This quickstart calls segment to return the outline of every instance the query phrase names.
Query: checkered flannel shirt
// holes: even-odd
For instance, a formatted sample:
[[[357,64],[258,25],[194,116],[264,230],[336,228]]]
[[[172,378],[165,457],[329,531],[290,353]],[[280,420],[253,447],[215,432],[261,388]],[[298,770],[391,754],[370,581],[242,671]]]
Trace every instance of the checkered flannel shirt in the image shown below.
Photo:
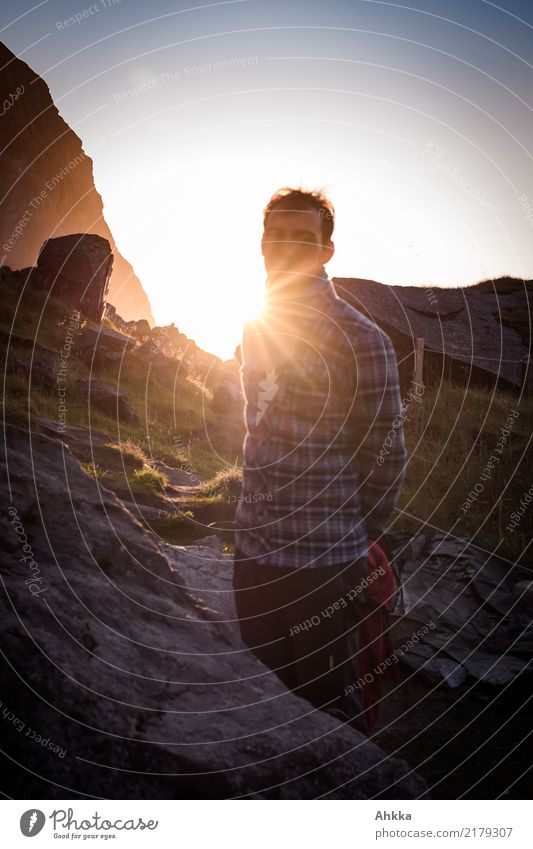
[[[320,276],[311,281],[299,300],[268,304],[261,319],[244,326],[240,375],[245,402],[245,426],[243,484],[236,511],[236,544],[242,557],[255,557],[260,563],[293,568],[336,565],[368,555],[368,539],[379,538],[397,501],[404,477],[406,457],[397,366],[393,347],[388,335],[337,295],[323,267]]]

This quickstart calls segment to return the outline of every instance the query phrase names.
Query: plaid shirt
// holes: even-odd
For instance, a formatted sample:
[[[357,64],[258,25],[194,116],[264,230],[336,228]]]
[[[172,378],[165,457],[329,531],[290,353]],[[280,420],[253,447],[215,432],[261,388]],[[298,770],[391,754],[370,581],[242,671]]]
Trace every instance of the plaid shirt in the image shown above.
[[[242,341],[241,381],[245,402],[245,426],[243,483],[236,513],[236,544],[242,556],[256,558],[260,563],[295,568],[335,565],[368,555],[368,540],[379,537],[396,503],[403,480],[406,457],[397,367],[393,346],[387,334],[337,295],[323,267],[320,276],[310,281],[299,301],[268,302],[261,319],[246,324]]]

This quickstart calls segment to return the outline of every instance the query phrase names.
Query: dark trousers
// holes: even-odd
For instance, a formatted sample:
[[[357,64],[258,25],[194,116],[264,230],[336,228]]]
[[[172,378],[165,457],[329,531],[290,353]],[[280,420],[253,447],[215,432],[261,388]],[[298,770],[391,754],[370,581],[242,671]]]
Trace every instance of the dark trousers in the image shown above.
[[[243,557],[237,548],[235,554],[233,586],[242,639],[260,660],[277,674],[287,687],[317,707],[337,714],[366,734],[367,728],[358,695],[352,685],[357,681],[356,660],[360,616],[354,591],[368,571],[366,558],[333,566],[295,569],[265,565]],[[352,684],[351,693],[344,692]]]

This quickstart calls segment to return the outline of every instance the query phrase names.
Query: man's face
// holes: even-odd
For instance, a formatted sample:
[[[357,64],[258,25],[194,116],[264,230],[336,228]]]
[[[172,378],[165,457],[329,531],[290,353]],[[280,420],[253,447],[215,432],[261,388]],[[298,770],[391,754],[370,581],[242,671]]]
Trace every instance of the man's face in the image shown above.
[[[322,218],[318,210],[311,208],[309,210],[295,211],[286,211],[282,209],[273,210],[267,217],[265,229],[262,240],[262,253],[270,285],[287,286],[305,283],[306,278],[318,276],[324,264],[329,261],[334,251],[333,242],[323,244]]]

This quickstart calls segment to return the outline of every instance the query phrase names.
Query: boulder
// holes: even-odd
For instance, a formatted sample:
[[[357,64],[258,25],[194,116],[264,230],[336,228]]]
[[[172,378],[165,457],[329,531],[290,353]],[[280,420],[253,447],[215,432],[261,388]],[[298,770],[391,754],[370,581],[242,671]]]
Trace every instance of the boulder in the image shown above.
[[[86,316],[96,322],[102,321],[113,262],[113,255],[108,240],[100,236],[92,234],[74,234],[48,239],[42,246],[37,263],[36,285],[41,289],[79,309]]]
[[[231,558],[210,547],[162,547],[109,490],[83,472],[65,444],[38,434],[8,426],[0,451],[0,489],[8,508],[0,513],[0,530],[4,543],[0,613],[2,636],[3,778],[11,798],[212,799],[412,799],[428,793],[425,782],[402,760],[386,754],[357,731],[318,709],[288,690],[240,641],[233,604]]]

